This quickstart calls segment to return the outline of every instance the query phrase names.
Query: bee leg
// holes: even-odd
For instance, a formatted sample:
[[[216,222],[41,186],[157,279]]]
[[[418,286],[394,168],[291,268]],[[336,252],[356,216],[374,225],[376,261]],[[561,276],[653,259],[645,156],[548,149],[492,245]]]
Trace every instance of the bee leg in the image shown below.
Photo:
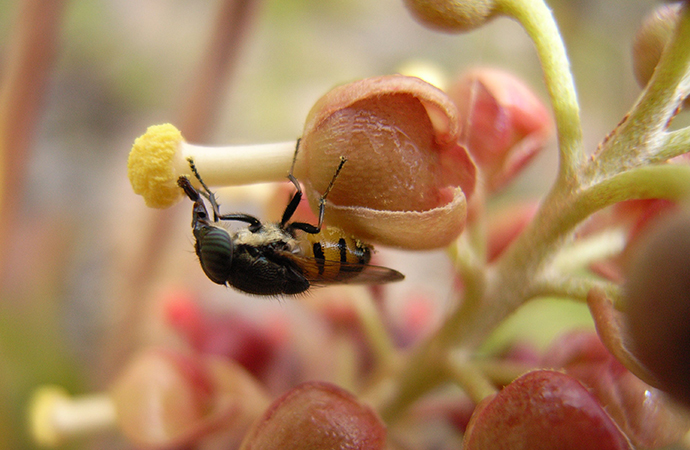
[[[186,176],[180,176],[177,182],[178,186],[183,190],[190,200],[195,202],[200,200],[201,198],[199,191],[195,189],[189,180]]]
[[[325,191],[319,200],[319,214],[317,226],[302,222],[294,222],[286,226],[288,230],[293,230],[298,229],[311,234],[317,234],[321,231],[324,219],[325,213],[326,198],[333,186],[335,181],[347,160],[346,158],[341,156],[340,161],[335,173]],[[299,183],[291,172],[288,177],[293,183],[297,189],[297,191],[286,208],[281,223],[281,227],[285,227],[287,222],[297,208],[302,196],[302,191]]]
[[[259,219],[255,217],[248,214],[240,213],[231,213],[222,215],[218,214],[217,217],[220,220],[228,220],[240,221],[244,222],[249,223],[249,230],[253,233],[258,231],[264,226]]]
[[[282,216],[280,224],[281,228],[284,228],[296,210],[300,202],[303,195],[300,184],[294,176],[294,169],[296,162],[301,138],[298,138],[296,144],[295,150],[291,167],[288,176],[288,178],[292,183],[296,189],[295,193],[288,204]]]
[[[214,222],[221,220],[234,220],[249,223],[249,228],[251,232],[256,232],[262,228],[262,224],[260,220],[250,215],[241,213],[231,214],[221,214],[217,200],[214,193],[210,190],[201,177],[194,163],[193,158],[188,157],[187,160],[193,173],[203,188],[203,191],[198,191],[194,188],[186,177],[181,177],[178,180],[178,185],[183,188],[189,197],[196,202],[201,202],[200,194],[208,199],[212,207],[214,214]],[[196,192],[196,198],[192,198],[191,193]],[[181,181],[183,178],[186,182]]]
[[[215,195],[204,182],[199,173],[192,157],[188,157],[187,160],[188,163],[192,172],[201,185],[204,191],[196,191],[205,197],[211,204],[214,214],[214,222],[218,222],[220,214],[219,209],[219,205],[216,200]]]

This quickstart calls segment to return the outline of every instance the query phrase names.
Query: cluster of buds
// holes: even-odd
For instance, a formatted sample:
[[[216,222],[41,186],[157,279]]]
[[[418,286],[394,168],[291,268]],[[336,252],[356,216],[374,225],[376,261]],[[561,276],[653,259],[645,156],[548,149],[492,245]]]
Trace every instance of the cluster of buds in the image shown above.
[[[244,449],[337,448],[384,449],[405,438],[404,419],[442,417],[463,435],[464,449],[579,448],[614,449],[657,448],[678,442],[690,428],[690,386],[685,345],[688,341],[690,218],[682,202],[690,193],[690,168],[682,155],[690,151],[690,128],[669,129],[690,93],[690,3],[662,7],[644,26],[635,43],[636,70],[645,90],[631,111],[590,156],[584,153],[578,105],[563,45],[548,7],[541,1],[492,0],[444,1],[407,0],[408,7],[422,22],[447,31],[468,31],[501,14],[519,20],[535,43],[543,68],[554,116],[525,83],[498,69],[477,68],[460,75],[446,92],[412,76],[392,75],[361,80],[335,88],[317,101],[308,115],[296,153],[294,142],[231,148],[210,148],[188,144],[172,125],[153,126],[135,142],[127,165],[133,189],[152,207],[168,208],[184,195],[177,183],[180,176],[212,186],[284,180],[289,172],[300,180],[314,212],[327,194],[325,221],[364,241],[409,250],[447,248],[459,282],[453,286],[455,303],[436,329],[393,342],[377,288],[348,295],[343,310],[318,315],[339,337],[349,339],[346,351],[362,380],[348,382],[347,389],[330,382],[308,382],[308,375],[280,362],[282,340],[238,317],[216,323],[182,303],[168,310],[168,321],[189,344],[190,355],[155,350],[135,359],[112,386],[104,417],[117,417],[118,429],[143,448],[185,447],[201,442]],[[562,297],[588,304],[597,332],[573,333],[555,342],[544,352],[478,354],[492,332],[522,305],[537,297]],[[527,201],[497,210],[488,206],[547,144],[555,129],[560,162],[553,187],[541,201]],[[416,403],[444,383],[461,387],[465,395],[456,401]],[[278,374],[289,383],[277,389],[270,379]]]

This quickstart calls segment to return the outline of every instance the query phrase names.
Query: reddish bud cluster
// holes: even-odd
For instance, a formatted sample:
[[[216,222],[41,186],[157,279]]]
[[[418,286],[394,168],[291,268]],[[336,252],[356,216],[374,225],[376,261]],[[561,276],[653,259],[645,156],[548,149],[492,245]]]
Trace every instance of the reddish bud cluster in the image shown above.
[[[308,115],[300,147],[299,170],[313,207],[332,180],[341,156],[348,159],[328,195],[327,220],[367,241],[411,249],[426,249],[446,246],[456,238],[463,229],[467,215],[467,203],[475,189],[477,163],[490,193],[507,184],[544,145],[554,127],[544,106],[525,85],[509,74],[492,69],[475,69],[459,79],[448,95],[417,78],[397,75],[366,79],[336,88],[319,100]]]

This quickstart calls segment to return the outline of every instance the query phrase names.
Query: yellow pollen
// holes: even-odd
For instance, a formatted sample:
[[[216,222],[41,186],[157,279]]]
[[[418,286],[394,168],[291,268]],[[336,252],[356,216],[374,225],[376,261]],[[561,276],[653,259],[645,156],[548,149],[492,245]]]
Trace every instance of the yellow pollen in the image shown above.
[[[181,132],[171,124],[163,124],[149,127],[145,134],[136,139],[130,152],[128,160],[128,176],[134,192],[142,196],[147,206],[162,209],[173,205],[183,194],[176,184],[177,178],[174,168],[174,161],[179,145],[183,140]]]

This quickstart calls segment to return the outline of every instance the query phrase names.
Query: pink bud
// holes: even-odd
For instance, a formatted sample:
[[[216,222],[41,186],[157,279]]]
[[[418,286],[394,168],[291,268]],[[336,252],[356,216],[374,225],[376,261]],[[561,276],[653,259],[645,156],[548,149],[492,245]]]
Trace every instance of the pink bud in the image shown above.
[[[214,358],[200,358],[159,350],[149,350],[139,355],[128,364],[112,387],[111,394],[117,413],[118,424],[123,434],[140,448],[176,448],[196,443],[223,429],[229,442],[238,442],[251,423],[267,405],[266,395],[239,366]]]
[[[577,331],[566,334],[553,342],[544,359],[544,365],[551,367],[564,368],[568,374],[578,379],[594,394],[605,409],[637,448],[657,448],[675,443],[690,429],[690,419],[660,391],[648,385],[634,375],[609,353],[594,331]]]
[[[180,295],[171,298],[166,305],[166,318],[168,322],[189,344],[197,353],[207,355],[216,355],[231,359],[237,362],[255,376],[259,377],[264,374],[275,356],[280,345],[279,338],[269,330],[260,326],[236,312],[225,312],[210,314],[202,310],[194,300],[185,295]]]
[[[520,80],[508,72],[486,68],[477,68],[463,74],[452,86],[449,93],[466,125],[463,131],[463,139],[478,166],[482,170],[489,192],[496,191],[514,178],[531,159],[543,149],[554,128],[549,112],[539,98]]]
[[[458,142],[460,127],[456,108],[444,93],[420,79],[398,75],[363,80],[335,88],[319,100],[308,115],[300,148],[298,168],[313,207],[332,180],[341,157],[348,158],[327,197],[326,217],[328,221],[364,240],[411,249],[430,249],[447,245],[457,237],[464,227],[467,211],[467,198],[472,194],[475,184],[475,167],[468,153]]]
[[[489,215],[487,235],[488,235],[487,250],[487,261],[491,262],[501,255],[518,236],[521,232],[530,222],[536,213],[538,206],[538,202],[532,201],[522,203],[516,202],[498,211],[494,212]]]
[[[375,413],[367,406],[361,403],[350,393],[334,385],[323,382],[308,382],[294,388],[275,401],[272,405],[254,425],[242,443],[240,450],[306,450],[339,449],[379,450],[385,448],[386,434],[385,427]]]
[[[547,450],[552,449],[571,450],[615,450],[632,449],[626,438],[588,390],[574,378],[560,372],[545,370],[538,370],[523,375],[507,386],[500,392],[482,401],[474,412],[464,438],[463,449],[468,450],[498,449],[513,450]]]
[[[450,1],[436,0],[432,1],[426,0],[405,0],[406,5],[418,20],[432,28],[436,28],[448,32],[466,32],[482,25],[492,18],[496,12],[496,0],[478,0]]]

